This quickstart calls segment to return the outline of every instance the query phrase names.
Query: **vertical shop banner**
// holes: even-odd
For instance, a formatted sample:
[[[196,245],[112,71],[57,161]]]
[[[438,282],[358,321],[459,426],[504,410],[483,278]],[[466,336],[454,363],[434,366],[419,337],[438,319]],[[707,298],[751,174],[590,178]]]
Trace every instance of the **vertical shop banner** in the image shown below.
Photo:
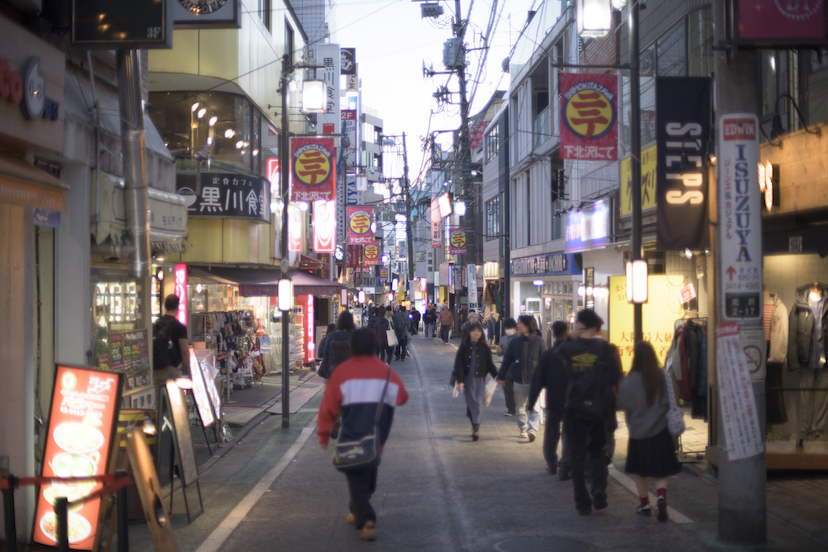
[[[718,229],[720,290],[724,298],[724,312],[720,313],[726,320],[759,319],[762,314],[762,222],[760,190],[758,184],[759,142],[759,120],[754,114],[735,114],[720,116],[718,128],[720,148],[717,164],[718,178],[717,199],[721,216],[718,222]]]
[[[303,212],[295,205],[288,205],[287,209],[288,215],[288,252],[301,252],[302,249],[304,229]]]
[[[736,322],[725,322],[717,325],[716,334],[717,367],[720,414],[725,434],[729,460],[738,460],[758,455],[764,451],[760,414],[757,407],[746,356],[740,336],[740,324]]]
[[[656,110],[658,117],[656,127],[657,149],[657,182],[656,186],[657,220],[657,249],[666,251],[701,250],[709,248],[709,206],[707,168],[703,159],[709,139],[711,110],[710,97],[710,79],[705,77],[656,77]]]
[[[183,325],[188,326],[188,273],[186,264],[176,264],[174,268],[174,293],[178,296],[180,301],[177,319]]]
[[[56,375],[41,474],[45,477],[81,477],[107,474],[121,399],[122,375],[114,372],[104,372],[85,368],[57,365]],[[34,542],[51,546],[57,545],[57,519],[54,508],[57,497],[67,497],[70,502],[80,499],[102,488],[104,484],[94,481],[56,482],[40,486],[34,528]],[[96,535],[101,530],[100,519],[101,497],[70,507],[68,518],[69,545],[72,550],[93,550]]]
[[[291,141],[291,191],[290,200],[294,202],[310,202],[318,200],[333,200],[335,193],[335,174],[334,139],[321,137],[293,137]]]
[[[562,73],[560,77],[561,103],[561,158],[570,159],[608,161],[617,160],[617,112],[617,95],[618,81],[616,75],[596,74]]]
[[[340,122],[340,100],[339,95],[341,74],[341,52],[338,44],[318,44],[310,49],[312,54],[311,65],[324,67],[324,69],[316,71],[316,78],[326,81],[328,95],[326,113],[317,114],[317,128],[321,130],[330,129],[329,133],[334,133]]]
[[[347,215],[348,235],[348,244],[365,245],[373,242],[373,234],[371,227],[373,220],[373,208],[365,206],[349,206]]]
[[[388,275],[389,273],[387,268],[381,268],[380,271],[380,280],[387,281],[388,279]]]
[[[371,266],[380,264],[380,260],[381,256],[380,251],[380,246],[379,242],[370,242],[364,246],[364,251],[363,258],[365,266]]]
[[[328,201],[318,201],[314,202],[313,222],[314,232],[313,251],[319,253],[333,253],[336,248],[336,203],[333,199]]]
[[[467,267],[467,276],[468,300],[470,309],[478,309],[478,295],[477,272],[477,266],[470,263]]]
[[[440,210],[438,202],[436,199],[432,199],[431,204],[431,232],[432,236],[431,243],[432,248],[438,248],[442,247],[441,224],[442,220],[440,216]]]
[[[641,203],[642,213],[656,208],[657,147],[655,144],[641,151]],[[629,217],[632,212],[632,187],[631,158],[627,157],[620,161],[620,212],[622,217]]]
[[[343,160],[344,164],[343,169],[347,171],[352,171],[356,169],[356,154],[358,145],[357,132],[357,114],[356,110],[341,110],[341,119],[342,133],[346,135],[346,141]]]
[[[347,245],[346,258],[346,263],[348,268],[359,268],[361,265],[361,260],[362,256],[361,249],[362,246],[358,245],[352,245]]]
[[[449,238],[449,255],[462,255],[466,254],[466,232],[464,228],[460,227],[454,227],[450,229]]]

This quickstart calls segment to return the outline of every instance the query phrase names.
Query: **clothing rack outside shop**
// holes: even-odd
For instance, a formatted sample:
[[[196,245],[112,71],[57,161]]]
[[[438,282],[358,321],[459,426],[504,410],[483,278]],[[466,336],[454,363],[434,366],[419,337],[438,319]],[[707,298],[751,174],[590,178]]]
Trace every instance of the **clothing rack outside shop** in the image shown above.
[[[690,312],[686,312],[684,316],[674,321],[673,341],[667,357],[669,366],[665,366],[679,385],[681,399],[684,405],[690,404],[691,418],[696,419],[701,419],[708,423],[710,419],[709,411],[709,395],[707,371],[707,351],[709,335],[708,330],[708,318],[705,313],[698,313],[694,316]],[[695,345],[695,374],[691,373],[691,367],[682,362],[686,360],[688,365],[692,358],[685,335],[679,335],[690,323],[699,327],[701,334],[696,333],[693,338]],[[706,450],[685,450],[682,436],[678,436],[678,453],[685,456],[696,456],[705,454]],[[683,348],[685,352],[684,357],[677,356]],[[680,360],[680,366],[675,366],[675,360]],[[696,380],[695,385],[691,384],[694,376]],[[689,383],[683,380],[691,379]]]

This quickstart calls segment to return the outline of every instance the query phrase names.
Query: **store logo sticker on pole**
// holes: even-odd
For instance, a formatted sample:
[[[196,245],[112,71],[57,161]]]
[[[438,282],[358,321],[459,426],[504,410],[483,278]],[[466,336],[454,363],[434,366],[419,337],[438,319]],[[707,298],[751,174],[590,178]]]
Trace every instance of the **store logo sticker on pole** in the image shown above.
[[[759,152],[758,131],[758,118],[752,114],[723,115],[719,120],[720,154],[718,163],[719,179],[717,193],[720,206],[719,231],[720,265],[718,270],[723,301],[722,317],[726,320],[760,319],[762,312],[762,255],[761,202],[757,187]]]

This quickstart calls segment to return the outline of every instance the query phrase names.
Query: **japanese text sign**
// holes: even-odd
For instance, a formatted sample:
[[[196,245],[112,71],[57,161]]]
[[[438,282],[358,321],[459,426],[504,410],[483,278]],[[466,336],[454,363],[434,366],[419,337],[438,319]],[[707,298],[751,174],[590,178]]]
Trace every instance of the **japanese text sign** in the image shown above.
[[[364,245],[373,242],[373,233],[371,227],[373,220],[373,208],[364,206],[349,206],[347,213],[348,239],[348,244]]]
[[[617,76],[604,74],[561,73],[560,77],[561,103],[561,158],[606,161],[617,160]]]
[[[609,242],[610,227],[610,207],[609,200],[603,200],[586,207],[579,211],[568,212],[566,222],[566,252],[586,250],[605,245]]]
[[[641,207],[643,212],[654,209],[656,205],[657,148],[654,143],[653,145],[641,151]],[[620,182],[621,186],[620,195],[620,211],[622,217],[629,217],[632,212],[632,185],[631,158],[627,157],[620,161]]]
[[[186,326],[188,322],[188,289],[187,285],[188,279],[187,264],[176,264],[174,268],[174,275],[175,279],[174,286],[174,292],[179,298],[179,306],[177,318],[180,323]]]
[[[200,191],[189,205],[188,210],[189,217],[248,218],[270,223],[271,212],[270,207],[271,187],[270,182],[262,177],[227,173],[200,173]],[[181,192],[191,192],[186,186],[189,182],[180,178],[178,180],[179,194],[187,196]]]
[[[432,238],[431,242],[432,248],[438,248],[442,247],[441,222],[440,210],[438,200],[432,198],[431,205],[431,222]]]
[[[336,245],[336,202],[332,200],[327,201],[315,201],[314,205],[313,220],[314,232],[313,251],[320,253],[331,253],[335,251]]]
[[[717,325],[716,333],[717,345],[716,350],[720,405],[720,415],[723,425],[729,460],[737,460],[759,455],[765,450],[761,430],[761,424],[751,381],[748,363],[740,336],[740,324],[736,322],[725,322]]]
[[[104,475],[108,470],[119,407],[123,375],[112,372],[104,372],[85,368],[57,365],[42,472],[43,477],[78,477]],[[78,482],[57,482],[40,486],[34,530],[34,542],[55,547],[57,540],[57,518],[54,512],[56,497],[66,497],[71,503],[102,488],[104,484],[94,481]],[[79,508],[70,505],[68,520],[69,543],[72,550],[92,550],[96,534],[99,530],[101,497],[84,502]]]
[[[449,236],[449,255],[462,255],[466,254],[466,245],[467,243],[465,229],[460,227],[454,227],[450,229]]]
[[[310,202],[318,200],[333,200],[335,192],[335,158],[334,139],[322,137],[293,137],[291,141],[291,202]]]
[[[380,246],[379,242],[372,242],[365,245],[363,254],[364,260],[364,265],[367,266],[376,265],[380,264]]]
[[[359,268],[361,265],[361,246],[357,245],[353,245],[349,244],[346,251],[346,263],[347,267],[352,268]]]
[[[724,312],[720,313],[725,319],[736,320],[761,317],[762,311],[762,250],[761,193],[756,183],[758,178],[759,144],[758,138],[759,128],[758,118],[752,114],[721,115],[719,122],[720,153],[717,165],[719,181],[717,191],[720,214],[718,233],[721,268],[720,273],[720,288],[724,296]]]
[[[204,374],[201,369],[193,345],[189,345],[189,361],[191,377],[193,384],[193,394],[203,426],[208,427],[216,421],[215,413],[211,401],[204,378]]]

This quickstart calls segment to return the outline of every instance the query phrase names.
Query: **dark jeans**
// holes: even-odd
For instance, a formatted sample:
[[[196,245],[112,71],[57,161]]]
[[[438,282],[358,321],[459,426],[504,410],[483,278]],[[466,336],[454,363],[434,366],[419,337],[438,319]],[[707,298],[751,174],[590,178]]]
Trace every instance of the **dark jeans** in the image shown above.
[[[370,503],[370,499],[376,489],[377,473],[377,468],[349,473],[345,473],[348,484],[350,496],[349,510],[355,516],[356,528],[361,529],[367,520],[376,521],[376,515],[374,510]]]
[[[395,356],[397,360],[402,359],[400,358],[405,358],[406,354],[406,347],[408,336],[398,337],[399,344],[395,348]]]
[[[384,347],[380,346],[380,359],[389,364],[390,364],[394,355],[394,347],[388,346],[390,347]]]
[[[507,371],[505,378],[504,393],[507,410],[507,412],[514,414],[516,413],[516,406],[514,390],[514,381],[510,371]]]
[[[440,328],[440,335],[441,339],[445,342],[448,342],[450,329],[452,327],[449,325],[441,325]]]
[[[567,443],[565,431],[561,431],[561,425],[564,414],[548,411],[546,420],[543,451],[545,460],[550,468],[559,468],[565,470],[569,470],[569,447]],[[559,439],[562,443],[562,451],[560,459],[558,459],[557,450]]]
[[[596,418],[573,411],[569,411],[566,415],[564,425],[565,438],[569,449],[570,466],[573,482],[576,508],[580,510],[587,510],[591,508],[592,502],[590,494],[587,490],[585,478],[585,468],[588,461],[591,478],[591,494],[600,491],[606,492],[608,472],[604,447],[606,443],[607,434],[606,421],[602,418]]]

